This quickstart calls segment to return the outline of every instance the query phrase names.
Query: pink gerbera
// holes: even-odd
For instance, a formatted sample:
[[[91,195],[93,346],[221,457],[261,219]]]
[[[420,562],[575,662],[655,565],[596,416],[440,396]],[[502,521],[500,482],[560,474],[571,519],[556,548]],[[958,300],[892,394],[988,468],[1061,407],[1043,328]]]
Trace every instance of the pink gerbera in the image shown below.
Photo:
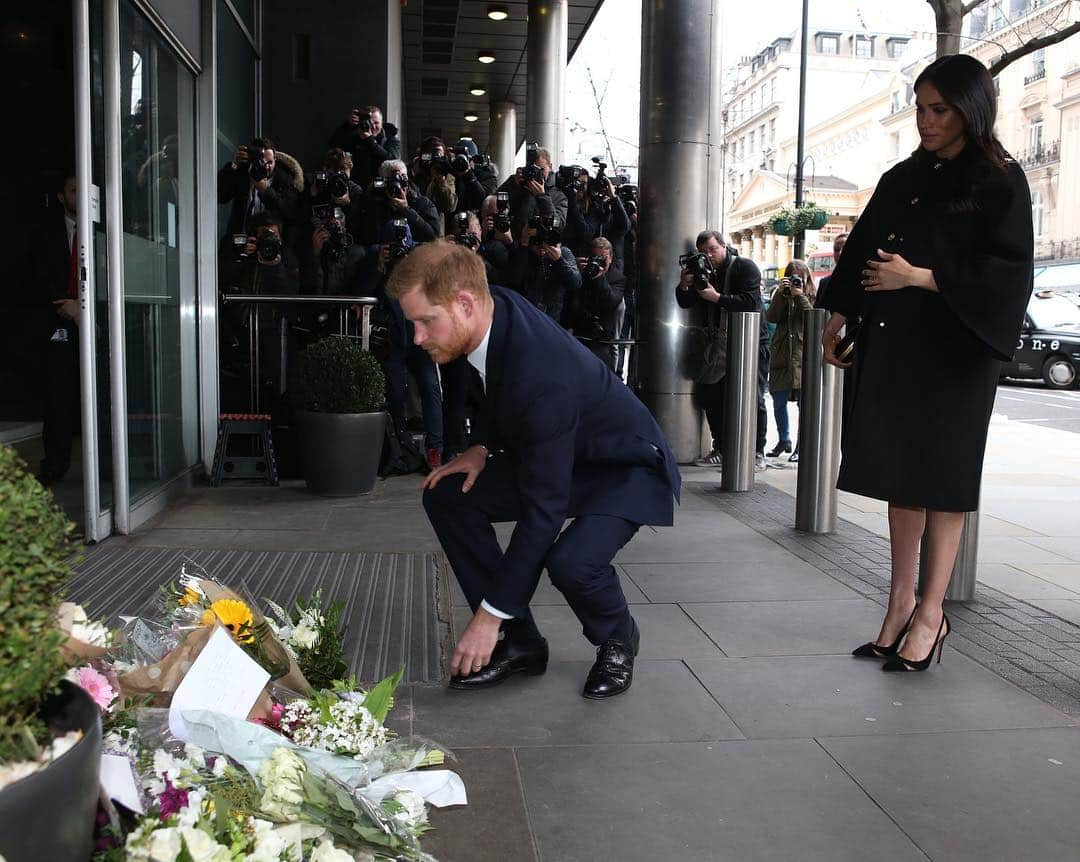
[[[103,712],[107,712],[116,697],[116,693],[105,676],[90,665],[78,668],[73,668],[66,675],[66,679],[78,685],[86,691]]]

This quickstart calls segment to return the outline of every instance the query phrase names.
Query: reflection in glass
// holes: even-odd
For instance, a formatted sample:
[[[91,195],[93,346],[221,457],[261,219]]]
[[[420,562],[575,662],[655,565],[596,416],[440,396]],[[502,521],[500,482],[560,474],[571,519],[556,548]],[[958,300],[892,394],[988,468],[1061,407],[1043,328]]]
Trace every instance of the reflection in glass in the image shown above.
[[[121,4],[120,31],[121,105],[128,109],[121,126],[126,375],[128,415],[128,467],[132,502],[193,464],[197,457],[197,426],[194,219],[194,83],[191,73],[179,63],[162,38],[127,1]]]

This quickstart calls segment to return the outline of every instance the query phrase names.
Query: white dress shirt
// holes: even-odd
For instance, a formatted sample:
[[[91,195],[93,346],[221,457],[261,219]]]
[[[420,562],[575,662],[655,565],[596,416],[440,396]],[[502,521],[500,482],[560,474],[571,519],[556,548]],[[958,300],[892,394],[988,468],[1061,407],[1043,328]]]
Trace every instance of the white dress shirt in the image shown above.
[[[467,355],[468,362],[476,369],[486,392],[486,373],[487,353],[491,331],[491,323],[488,328],[479,346]],[[490,605],[485,599],[480,603],[482,608],[500,619],[510,619],[514,616],[497,609]]]

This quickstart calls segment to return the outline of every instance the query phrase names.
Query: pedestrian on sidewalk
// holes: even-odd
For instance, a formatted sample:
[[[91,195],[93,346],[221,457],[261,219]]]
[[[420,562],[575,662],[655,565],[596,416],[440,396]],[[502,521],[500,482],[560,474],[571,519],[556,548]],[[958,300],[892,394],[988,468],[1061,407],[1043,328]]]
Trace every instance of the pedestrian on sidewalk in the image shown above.
[[[830,283],[826,306],[833,312],[821,338],[827,362],[847,368],[836,356],[840,327],[862,314],[854,348],[853,391],[844,437],[838,488],[889,502],[892,580],[888,610],[877,639],[855,650],[855,656],[886,660],[886,671],[925,670],[951,628],[942,608],[963,529],[964,512],[977,510],[985,445],[1001,364],[1012,358],[1032,286],[1033,237],[1029,191],[1024,170],[1006,152],[994,134],[996,98],[993,80],[981,62],[967,55],[946,55],[935,60],[915,79],[916,121],[922,145],[913,155],[885,173],[854,228]],[[924,530],[928,565],[921,602],[916,606],[915,585],[917,561]]]
[[[629,689],[640,638],[611,560],[643,524],[671,526],[681,481],[674,457],[658,425],[636,396],[589,350],[519,293],[487,284],[482,258],[462,246],[440,241],[418,247],[394,270],[387,288],[415,327],[415,341],[440,365],[467,356],[475,387],[483,393],[469,448],[452,461],[431,473],[424,482],[424,507],[474,614],[450,659],[451,689],[475,689],[499,684],[515,673],[539,674],[547,670],[548,648],[528,608],[543,568],[563,594],[598,653],[582,690],[585,697],[604,699]],[[501,550],[492,523],[517,521],[506,552]]]
[[[804,326],[806,313],[812,309],[815,292],[814,280],[804,260],[794,259],[786,267],[784,274],[773,294],[766,312],[766,321],[776,324],[771,343],[769,374],[769,386],[778,434],[778,443],[767,455],[774,458],[790,452],[789,462],[798,461],[798,447],[792,448],[788,411],[788,401],[800,404],[802,371]]]

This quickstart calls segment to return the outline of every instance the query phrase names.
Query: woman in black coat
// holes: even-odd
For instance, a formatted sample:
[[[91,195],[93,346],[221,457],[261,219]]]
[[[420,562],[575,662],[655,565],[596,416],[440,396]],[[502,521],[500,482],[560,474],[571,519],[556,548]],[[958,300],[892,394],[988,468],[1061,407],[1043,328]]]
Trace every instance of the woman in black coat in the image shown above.
[[[846,368],[835,356],[840,330],[848,320],[863,317],[856,340],[852,378],[854,389],[845,422],[839,489],[888,501],[892,568],[889,608],[877,639],[855,650],[855,656],[887,660],[884,670],[924,670],[950,627],[942,608],[967,512],[977,510],[984,452],[1001,362],[1011,360],[1032,286],[1033,241],[1029,191],[1023,169],[1009,157],[993,133],[997,102],[991,77],[979,61],[963,54],[937,58],[914,82],[921,148],[885,174],[854,228],[831,281],[827,305],[832,313],[822,340],[827,362]],[[926,529],[929,566],[921,602],[916,607],[915,582],[920,540]]]

